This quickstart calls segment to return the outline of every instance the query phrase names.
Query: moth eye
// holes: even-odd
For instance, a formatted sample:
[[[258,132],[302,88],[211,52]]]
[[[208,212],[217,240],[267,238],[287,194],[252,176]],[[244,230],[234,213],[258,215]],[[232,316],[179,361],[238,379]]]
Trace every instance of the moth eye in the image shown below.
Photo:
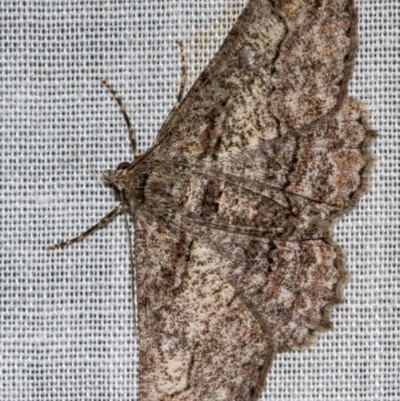
[[[117,170],[126,170],[130,165],[130,163],[128,162],[122,162],[117,166]]]

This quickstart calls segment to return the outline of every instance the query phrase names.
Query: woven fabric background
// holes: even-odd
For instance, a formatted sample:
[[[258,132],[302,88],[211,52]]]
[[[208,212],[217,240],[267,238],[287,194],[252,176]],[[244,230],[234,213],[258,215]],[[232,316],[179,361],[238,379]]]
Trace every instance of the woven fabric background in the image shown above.
[[[46,245],[72,237],[90,227],[117,204],[113,192],[101,180],[101,172],[131,158],[127,132],[117,104],[98,80],[105,76],[123,97],[138,133],[140,151],[149,147],[176,98],[180,74],[180,60],[176,39],[184,39],[190,73],[190,85],[215,52],[244,5],[236,0],[46,0],[22,1],[0,0],[0,152],[1,157],[0,178],[0,401],[21,401],[136,400],[136,344],[133,335],[128,251],[123,219],[119,218],[81,243],[61,251],[46,252]],[[341,221],[335,232],[337,241],[348,251],[348,265],[353,278],[345,293],[347,301],[334,312],[335,329],[321,336],[318,345],[310,350],[278,356],[268,380],[266,400],[398,401],[400,397],[400,269],[399,265],[400,97],[400,2],[396,0],[357,0],[360,18],[360,49],[350,90],[351,94],[371,106],[371,124],[381,133],[373,149],[377,159],[371,192],[364,196],[358,209]]]

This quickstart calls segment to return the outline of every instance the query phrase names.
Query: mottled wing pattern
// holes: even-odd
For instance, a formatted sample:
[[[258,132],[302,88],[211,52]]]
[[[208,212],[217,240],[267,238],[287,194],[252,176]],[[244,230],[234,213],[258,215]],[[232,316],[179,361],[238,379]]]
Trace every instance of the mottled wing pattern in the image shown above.
[[[252,400],[264,388],[266,375],[275,351],[269,332],[249,309],[235,290],[220,274],[220,266],[225,264],[224,258],[213,250],[202,246],[186,232],[173,232],[159,222],[138,218],[136,230],[136,247],[139,319],[140,323],[140,401],[185,401]],[[151,269],[140,269],[140,266],[151,266]]]
[[[285,351],[310,345],[318,332],[330,327],[329,310],[341,300],[341,289],[347,278],[341,249],[331,240],[331,228],[335,219],[352,208],[365,189],[366,173],[370,164],[368,145],[372,135],[363,121],[364,105],[345,96],[355,49],[355,16],[351,0],[250,0],[219,51],[188,93],[179,108],[170,115],[161,130],[154,146],[145,156],[156,164],[170,158],[188,174],[191,191],[185,207],[164,218],[137,217],[137,234],[136,247],[140,328],[140,383],[141,401],[166,400],[255,400],[275,351]],[[149,270],[141,269],[141,263],[153,267]]]
[[[352,208],[365,189],[366,173],[370,164],[368,147],[372,134],[365,126],[364,118],[365,106],[345,96],[354,56],[356,20],[351,0],[284,0],[280,1],[250,0],[220,50],[191,89],[177,112],[169,118],[159,135],[157,144],[162,152],[186,158],[188,165],[196,164],[203,174],[195,186],[200,187],[185,222],[209,226],[206,235],[213,239],[220,234],[231,244],[223,244],[229,254],[233,248],[242,256],[230,257],[241,273],[225,272],[233,285],[251,299],[266,323],[273,326],[278,349],[282,351],[304,347],[313,342],[316,332],[330,327],[329,310],[341,300],[341,289],[347,278],[340,248],[332,243],[330,231],[334,219]],[[260,252],[256,259],[246,256],[258,247]],[[276,282],[272,269],[278,269],[276,274],[286,278]],[[253,246],[240,235],[256,238]],[[247,267],[246,274],[240,271],[244,263]],[[272,261],[270,251],[275,250],[276,257]]]
[[[213,179],[209,178],[204,191],[206,202],[197,211],[196,221],[200,222],[200,216],[214,232],[211,236],[229,254],[236,250],[232,259],[237,270],[224,269],[233,286],[251,300],[265,323],[272,328],[278,352],[310,346],[319,330],[331,328],[329,310],[341,300],[341,290],[347,279],[342,250],[331,240],[331,229],[336,217],[353,207],[366,185],[366,175],[370,162],[367,150],[370,135],[361,122],[362,105],[353,101],[346,101],[336,116],[313,125],[307,132],[273,139],[247,154],[234,156],[234,163],[225,163],[223,173],[215,173]]]
[[[351,0],[250,0],[218,52],[190,90],[177,111],[170,116],[160,132],[156,143],[163,142],[162,148],[182,154],[196,155],[200,158],[209,157],[220,159],[256,146],[262,142],[297,129],[302,129],[338,109],[345,94],[355,50],[355,18]]]

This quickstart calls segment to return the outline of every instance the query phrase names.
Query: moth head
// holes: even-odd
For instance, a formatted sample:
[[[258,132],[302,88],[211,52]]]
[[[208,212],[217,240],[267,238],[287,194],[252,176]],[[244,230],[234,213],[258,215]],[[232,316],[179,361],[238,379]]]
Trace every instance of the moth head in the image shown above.
[[[116,170],[105,170],[102,174],[102,179],[116,187],[119,191],[123,190],[125,187],[126,175],[126,171],[125,171],[130,165],[131,164],[127,162],[123,162],[118,165],[118,166]]]

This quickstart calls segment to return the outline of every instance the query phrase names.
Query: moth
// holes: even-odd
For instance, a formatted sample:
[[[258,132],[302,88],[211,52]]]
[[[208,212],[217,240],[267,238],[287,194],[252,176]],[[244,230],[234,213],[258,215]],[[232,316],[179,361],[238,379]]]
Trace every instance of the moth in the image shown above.
[[[60,247],[79,240],[121,211],[128,211],[134,219],[138,315],[140,338],[139,401],[257,401],[265,387],[267,374],[277,353],[304,348],[313,344],[320,332],[331,328],[330,309],[342,301],[342,290],[348,279],[343,250],[332,240],[332,226],[338,218],[353,209],[366,189],[371,162],[369,147],[374,135],[365,121],[366,106],[346,95],[357,46],[356,13],[352,0],[249,0],[220,49],[185,96],[183,78],[178,102],[162,126],[152,147],[142,154],[136,154],[136,137],[121,100],[109,86],[120,104],[129,129],[135,158],[132,163],[122,163],[118,169],[103,172],[103,177],[119,190],[122,202],[98,224],[77,238],[51,247]]]

